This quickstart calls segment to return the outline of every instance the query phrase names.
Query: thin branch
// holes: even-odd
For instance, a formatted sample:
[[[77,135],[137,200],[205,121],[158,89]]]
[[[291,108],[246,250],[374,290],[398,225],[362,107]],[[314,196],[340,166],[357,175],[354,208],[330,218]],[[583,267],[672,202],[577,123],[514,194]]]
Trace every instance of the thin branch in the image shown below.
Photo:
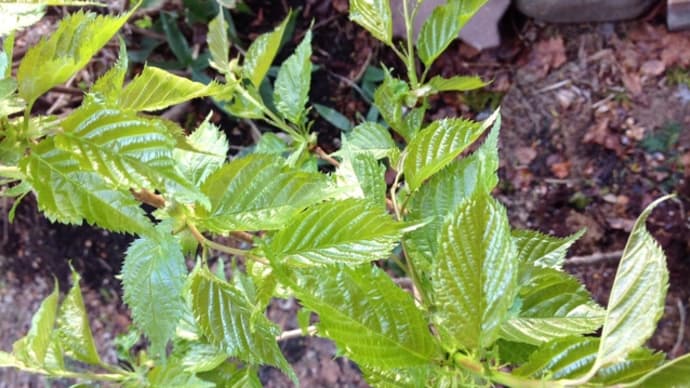
[[[254,255],[250,252],[246,250],[236,248],[221,244],[206,238],[201,233],[193,224],[189,223],[188,222],[187,226],[191,233],[198,242],[203,245],[211,249],[221,252],[236,256],[240,256],[248,258],[265,265],[269,265],[269,262],[264,258]]]
[[[158,194],[156,194],[146,189],[142,189],[138,191],[133,190],[135,189],[130,189],[130,191],[136,199],[140,202],[147,204],[156,208],[161,208],[165,207],[166,202],[164,197]]]
[[[686,311],[685,307],[682,302],[681,298],[677,298],[676,301],[677,307],[679,311],[679,329],[677,335],[676,341],[670,353],[670,355],[674,356],[682,354],[682,347],[685,335],[686,317]]]
[[[595,264],[597,263],[614,261],[620,259],[624,251],[620,250],[618,251],[592,253],[594,254],[583,256],[575,256],[565,260],[565,264],[574,266]]]
[[[337,168],[340,167],[340,163],[325,152],[321,147],[317,146],[315,147],[314,147],[312,151],[321,159],[326,161],[332,165]]]
[[[306,335],[302,329],[297,329],[285,331],[276,337],[276,341],[282,341],[301,337],[306,336],[314,336],[317,332],[316,326],[311,325],[306,328]]]

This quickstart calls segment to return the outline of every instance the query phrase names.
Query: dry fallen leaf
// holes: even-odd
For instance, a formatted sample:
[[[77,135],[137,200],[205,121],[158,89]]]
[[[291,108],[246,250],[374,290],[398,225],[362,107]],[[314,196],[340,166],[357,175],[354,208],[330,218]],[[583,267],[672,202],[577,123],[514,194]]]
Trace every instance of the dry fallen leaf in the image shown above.
[[[514,154],[518,161],[521,165],[525,166],[532,162],[537,156],[537,152],[534,148],[530,147],[517,147],[514,152]]]
[[[566,178],[569,176],[571,163],[569,162],[558,162],[560,163],[555,163],[550,166],[551,171],[557,178],[562,179]]]
[[[660,60],[649,60],[642,64],[640,71],[643,74],[654,76],[660,75],[664,72],[666,68],[664,63]]]

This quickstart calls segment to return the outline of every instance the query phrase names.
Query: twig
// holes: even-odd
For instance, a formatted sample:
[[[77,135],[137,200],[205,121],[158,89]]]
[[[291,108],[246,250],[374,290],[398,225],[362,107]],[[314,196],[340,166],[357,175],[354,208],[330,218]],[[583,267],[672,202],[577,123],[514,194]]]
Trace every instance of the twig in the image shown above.
[[[594,254],[583,256],[575,256],[565,260],[565,265],[587,265],[594,264],[602,262],[613,261],[619,259],[623,253],[622,249],[618,251],[592,253]]]
[[[140,191],[135,191],[134,189],[130,189],[130,192],[134,195],[135,199],[143,203],[147,204],[156,208],[161,208],[165,207],[165,198],[162,196],[154,193],[146,189],[138,190]]]
[[[328,162],[332,165],[337,168],[340,167],[340,163],[325,152],[321,147],[317,146],[313,148],[313,152],[320,158]]]
[[[276,337],[276,340],[279,341],[287,340],[301,337],[306,336],[314,336],[317,332],[316,326],[311,325],[306,328],[306,335],[302,329],[297,329],[285,331]]]
[[[685,335],[686,315],[686,310],[680,298],[677,298],[676,301],[677,307],[679,311],[679,319],[680,317],[679,329],[677,335],[676,341],[670,353],[673,356],[681,354],[682,350],[682,346],[684,339]]]
[[[536,95],[542,93],[561,88],[562,87],[571,84],[571,80],[562,80],[564,81],[557,82],[555,83],[542,88],[535,91]]]
[[[205,246],[214,250],[236,256],[240,256],[248,258],[265,265],[269,265],[269,262],[264,258],[256,256],[245,250],[231,247],[216,242],[206,238],[201,233],[193,224],[189,223],[188,222],[187,226],[189,230],[196,240],[201,244]]]

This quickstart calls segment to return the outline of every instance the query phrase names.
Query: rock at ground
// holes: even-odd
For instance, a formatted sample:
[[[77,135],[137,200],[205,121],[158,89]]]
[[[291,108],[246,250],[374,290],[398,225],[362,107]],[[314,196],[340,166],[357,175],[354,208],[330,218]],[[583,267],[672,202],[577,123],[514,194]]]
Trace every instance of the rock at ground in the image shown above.
[[[636,18],[645,12],[654,4],[659,0],[516,0],[516,4],[519,10],[525,14],[536,19],[549,22],[564,23],[598,22],[624,20]]]

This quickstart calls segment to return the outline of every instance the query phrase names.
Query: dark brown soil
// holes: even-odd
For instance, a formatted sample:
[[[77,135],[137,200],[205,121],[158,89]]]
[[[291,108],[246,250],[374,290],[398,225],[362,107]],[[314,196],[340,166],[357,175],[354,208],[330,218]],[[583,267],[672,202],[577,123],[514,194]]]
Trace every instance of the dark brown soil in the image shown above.
[[[657,14],[636,22],[565,26],[541,25],[510,14],[505,18],[504,43],[498,48],[480,53],[457,41],[432,69],[437,75],[476,74],[493,81],[487,90],[461,95],[447,93],[433,99],[429,119],[452,115],[473,116],[486,114],[500,100],[503,117],[501,140],[501,184],[496,194],[508,208],[513,226],[531,228],[562,236],[587,227],[587,235],[571,249],[574,256],[622,250],[634,219],[650,201],[668,192],[678,192],[678,200],[666,202],[656,210],[647,224],[668,255],[670,286],[664,315],[650,345],[676,356],[690,351],[690,327],[685,319],[690,301],[689,212],[690,186],[688,182],[690,159],[690,90],[679,75],[688,74],[690,34],[667,32]],[[40,300],[49,293],[54,274],[65,289],[69,272],[68,259],[83,276],[85,296],[102,354],[112,361],[112,338],[130,323],[126,308],[121,304],[119,285],[116,278],[129,237],[88,228],[49,224],[37,211],[33,200],[29,199],[19,206],[14,224],[2,223],[0,233],[0,349],[9,350],[13,341],[23,335]],[[284,53],[291,51],[313,19],[314,62],[320,69],[313,74],[312,101],[334,108],[354,122],[366,114],[370,104],[354,89],[367,67],[381,64],[400,66],[390,52],[347,19],[347,1],[286,1],[252,0],[246,2],[255,15],[236,15],[235,25],[247,40],[277,24],[292,7],[298,14],[294,35]],[[356,365],[340,357],[329,340],[301,338],[280,343],[304,386],[365,386]],[[582,279],[598,301],[605,305],[616,268],[616,259],[569,267],[570,271]],[[286,329],[296,329],[296,301],[275,301],[268,310],[269,317]],[[321,146],[329,152],[339,147],[339,131],[313,112]],[[247,127],[217,113],[213,119],[221,123],[237,146],[253,143]],[[79,96],[50,93],[38,108],[65,112],[78,102]],[[116,46],[109,47],[75,82],[92,80],[116,54]],[[0,369],[0,386],[42,385],[42,380]],[[183,122],[199,122],[213,106],[209,103],[194,102],[181,117]],[[286,377],[272,368],[263,368],[260,376],[266,386],[281,387],[290,385]],[[24,36],[25,45],[48,31],[57,13]],[[680,134],[677,141],[653,148],[649,140],[674,130]],[[184,28],[184,32],[203,42],[203,25]],[[129,29],[126,38],[137,41],[137,31]],[[11,204],[0,198],[0,210],[7,210]],[[157,55],[171,55],[162,48]]]

